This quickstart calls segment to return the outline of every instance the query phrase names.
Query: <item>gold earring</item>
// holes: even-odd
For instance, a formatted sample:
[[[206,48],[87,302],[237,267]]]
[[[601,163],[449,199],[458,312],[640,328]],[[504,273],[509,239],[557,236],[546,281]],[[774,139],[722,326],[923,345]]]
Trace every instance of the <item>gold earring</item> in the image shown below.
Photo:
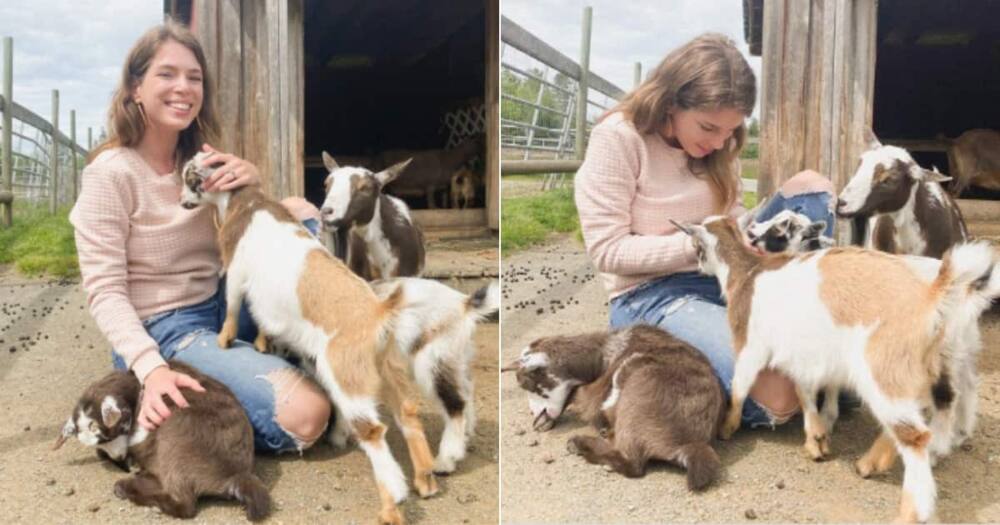
[[[142,118],[143,122],[143,124],[148,124],[148,119],[143,107],[142,103],[138,101],[134,101]]]

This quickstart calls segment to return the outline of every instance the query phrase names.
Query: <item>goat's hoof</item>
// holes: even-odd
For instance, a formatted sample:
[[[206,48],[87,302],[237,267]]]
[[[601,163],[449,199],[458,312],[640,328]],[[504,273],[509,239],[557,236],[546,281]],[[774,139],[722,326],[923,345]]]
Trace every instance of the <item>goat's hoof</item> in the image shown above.
[[[439,487],[433,473],[429,472],[425,474],[414,476],[414,485],[418,493],[421,498],[429,498],[435,495],[439,492]]]
[[[405,522],[401,513],[400,513],[398,508],[392,508],[390,509],[383,509],[378,516],[380,525],[404,525]]]
[[[818,462],[828,459],[830,455],[829,441],[828,436],[824,435],[820,436],[812,436],[808,437],[804,445],[804,451],[807,456],[813,460]]]
[[[454,472],[457,466],[457,462],[453,458],[439,457],[434,460],[433,470],[435,474],[448,475]]]
[[[233,338],[220,333],[217,339],[217,343],[220,348],[224,349],[228,349],[232,342]]]
[[[114,495],[120,499],[128,499],[127,479],[117,481],[114,485]]]
[[[739,426],[739,421],[734,425],[727,422],[720,427],[718,433],[719,439],[724,440],[729,440],[738,428]]]

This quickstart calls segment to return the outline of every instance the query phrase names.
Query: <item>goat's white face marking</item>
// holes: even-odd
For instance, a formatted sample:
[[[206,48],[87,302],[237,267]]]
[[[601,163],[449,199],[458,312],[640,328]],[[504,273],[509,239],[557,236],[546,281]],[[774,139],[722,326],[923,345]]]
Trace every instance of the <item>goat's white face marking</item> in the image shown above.
[[[329,225],[334,222],[343,219],[354,196],[354,190],[353,177],[373,177],[372,172],[366,169],[358,167],[345,167],[334,169],[326,178],[327,195],[321,207],[324,224]]]
[[[204,203],[210,203],[214,201],[204,190],[202,186],[205,180],[215,172],[216,167],[207,167],[202,165],[202,160],[209,155],[205,152],[199,152],[190,160],[185,164],[181,172],[182,184],[180,203],[185,209],[192,209],[197,207]]]
[[[98,422],[89,417],[86,413],[80,412],[77,416],[75,424],[77,429],[76,436],[81,443],[88,446],[96,446],[104,437]]]
[[[827,247],[832,244],[832,239],[822,237],[822,233],[826,228],[826,223],[822,221],[814,223],[805,215],[789,210],[783,210],[765,222],[751,224],[746,230],[751,245],[769,252],[778,253],[787,251],[795,253],[811,249]]]
[[[541,387],[541,393],[529,392],[529,405],[534,422],[534,429],[539,430],[549,430],[565,409],[569,397],[575,385],[573,381],[553,377],[552,374],[547,375],[552,379],[557,381],[556,386],[550,389]]]
[[[861,155],[861,163],[849,182],[842,191],[839,197],[838,213],[847,215],[857,213],[864,205],[872,191],[876,169],[880,166],[888,171],[897,160],[905,164],[914,163],[913,159],[906,150],[895,146],[880,146],[874,149],[867,151]]]
[[[711,275],[718,275],[719,271],[726,267],[717,254],[718,238],[712,234],[703,225],[691,225],[690,229],[692,233],[693,241],[697,254],[699,267],[702,272]],[[716,219],[711,216],[702,223],[706,224]]]

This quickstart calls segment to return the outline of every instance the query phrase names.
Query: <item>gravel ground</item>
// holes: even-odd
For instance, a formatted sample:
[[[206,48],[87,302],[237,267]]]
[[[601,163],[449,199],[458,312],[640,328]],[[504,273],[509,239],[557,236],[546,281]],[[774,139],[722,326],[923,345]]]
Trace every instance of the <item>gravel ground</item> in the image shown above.
[[[111,486],[124,474],[97,459],[93,451],[72,440],[56,452],[50,450],[80,391],[111,368],[108,347],[85,309],[85,298],[76,281],[52,282],[25,279],[15,275],[7,268],[0,272],[0,523],[145,523],[171,520],[157,511],[114,498]],[[379,504],[368,461],[358,448],[335,452],[323,442],[301,455],[259,456],[255,470],[269,488],[276,507],[268,523],[373,523]],[[474,365],[478,419],[477,436],[470,440],[470,453],[453,476],[439,478],[441,494],[424,501],[414,495],[401,506],[409,523],[496,523],[498,519],[497,493],[499,445],[498,440],[497,323],[482,324],[475,338],[479,349]],[[229,523],[246,521],[242,510],[234,501],[202,501],[195,523]],[[405,444],[397,430],[389,431],[389,444],[408,476],[412,475]],[[425,408],[422,418],[434,451],[442,433],[439,418]]]
[[[863,408],[842,415],[832,438],[833,459],[817,464],[799,455],[803,437],[800,417],[774,430],[741,430],[731,442],[715,443],[724,467],[720,479],[701,495],[688,492],[681,469],[654,463],[643,479],[627,479],[567,453],[565,444],[570,435],[595,432],[570,413],[550,432],[533,432],[526,396],[510,373],[501,375],[502,456],[501,515],[504,523],[788,522],[884,522],[894,520],[903,480],[901,463],[881,477],[863,481],[853,472],[853,462],[867,449],[877,435],[877,424]],[[600,330],[607,326],[606,295],[579,242],[565,235],[540,248],[519,252],[503,259],[504,303],[502,311],[501,362],[506,363],[517,357],[524,346],[539,336]],[[939,493],[938,520],[945,522],[1000,522],[1000,347],[1000,319],[994,316],[984,323],[985,350],[980,361],[981,382],[978,428],[965,448],[940,461],[934,471]]]

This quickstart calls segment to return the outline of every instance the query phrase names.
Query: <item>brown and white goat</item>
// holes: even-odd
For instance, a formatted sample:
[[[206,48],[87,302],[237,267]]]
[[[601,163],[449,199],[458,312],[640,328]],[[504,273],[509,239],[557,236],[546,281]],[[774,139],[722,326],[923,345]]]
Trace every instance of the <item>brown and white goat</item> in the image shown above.
[[[391,150],[383,152],[380,157],[383,168],[412,157],[412,161],[405,171],[404,175],[391,183],[388,188],[393,194],[406,196],[426,194],[427,207],[432,209],[437,207],[435,196],[438,189],[448,189],[453,174],[460,168],[478,156],[483,146],[483,136],[477,135],[466,139],[451,149],[417,150]]]
[[[451,178],[450,190],[452,207],[454,209],[465,209],[470,207],[475,199],[476,193],[475,189],[478,184],[480,179],[475,172],[468,168],[463,166],[454,173]]]
[[[854,248],[837,248],[798,255],[760,255],[746,247],[734,220],[713,216],[700,225],[684,227],[693,237],[701,271],[717,276],[728,302],[728,317],[737,356],[732,386],[730,410],[719,434],[726,439],[739,427],[741,408],[758,373],[769,365],[795,381],[804,414],[807,452],[816,459],[829,452],[827,425],[816,410],[816,389],[829,385],[852,388],[865,401],[904,460],[905,469],[899,519],[908,522],[929,520],[933,512],[936,494],[930,455],[937,442],[951,438],[946,410],[937,410],[929,427],[923,412],[935,403],[934,387],[941,384],[950,358],[942,352],[956,350],[945,342],[951,322],[967,327],[967,316],[978,317],[1000,293],[1000,267],[994,250],[984,243],[958,245],[945,256],[932,280],[927,281],[925,261]],[[866,460],[881,456],[874,448],[887,443],[881,438],[858,467],[863,474]]]
[[[940,183],[951,179],[935,171],[920,168],[905,149],[893,146],[884,146],[872,139],[872,149],[862,154],[860,163],[854,175],[839,196],[836,212],[841,218],[869,217],[864,246],[891,253],[919,255],[940,258],[951,247],[968,239],[967,229],[959,209],[953,198],[943,190]]]
[[[521,356],[502,370],[516,372],[519,385],[527,391],[536,430],[549,430],[570,402],[606,437],[575,435],[567,444],[570,451],[581,455],[590,463],[603,464],[628,477],[644,476],[647,461],[654,459],[679,464],[687,469],[687,485],[692,490],[704,489],[716,476],[721,463],[711,445],[726,403],[721,387],[707,359],[694,348],[655,326],[636,325],[618,331],[569,336],[545,337],[534,341],[522,351]]]
[[[372,465],[382,505],[378,517],[382,523],[403,523],[397,504],[406,498],[408,491],[406,480],[385,439],[386,426],[381,423],[377,409],[380,400],[386,402],[406,440],[414,470],[414,484],[421,496],[428,497],[439,491],[433,472],[433,460],[415,404],[405,396],[410,382],[406,372],[406,359],[393,344],[387,320],[398,310],[398,294],[380,301],[368,285],[335,258],[281,205],[251,185],[228,192],[204,193],[201,183],[214,169],[202,166],[199,154],[184,167],[181,205],[189,209],[206,203],[216,206],[220,217],[219,244],[227,280],[226,294],[227,312],[218,340],[224,349],[235,339],[239,309],[245,296],[250,302],[250,311],[261,332],[316,363],[316,376]]]
[[[1000,191],[1000,131],[985,129],[973,129],[965,132],[952,141],[948,149],[949,173],[954,180],[951,193],[957,196],[970,185],[978,186],[989,190]]]
[[[271,500],[266,487],[253,472],[254,458],[253,430],[243,407],[227,387],[182,362],[172,361],[170,367],[197,380],[206,391],[184,390],[189,407],[176,411],[152,433],[135,423],[139,408],[141,386],[132,372],[114,371],[92,384],[83,392],[54,447],[58,448],[70,437],[77,437],[82,444],[98,447],[98,455],[109,459],[127,472],[130,463],[139,467],[139,474],[115,482],[114,495],[139,505],[159,507],[166,515],[181,518],[193,518],[197,512],[197,499],[202,496],[234,497],[245,506],[247,518],[252,521],[262,520],[270,513]],[[175,408],[168,395],[165,402]]]
[[[324,164],[329,173],[325,181],[327,193],[320,213],[324,227],[335,232],[344,228],[348,229],[347,262],[352,270],[366,280],[406,276],[419,276],[423,269],[425,261],[424,239],[421,230],[413,221],[406,203],[382,192],[383,188],[405,170],[411,161],[407,160],[377,173],[358,167],[340,167],[330,155],[323,151]]]

